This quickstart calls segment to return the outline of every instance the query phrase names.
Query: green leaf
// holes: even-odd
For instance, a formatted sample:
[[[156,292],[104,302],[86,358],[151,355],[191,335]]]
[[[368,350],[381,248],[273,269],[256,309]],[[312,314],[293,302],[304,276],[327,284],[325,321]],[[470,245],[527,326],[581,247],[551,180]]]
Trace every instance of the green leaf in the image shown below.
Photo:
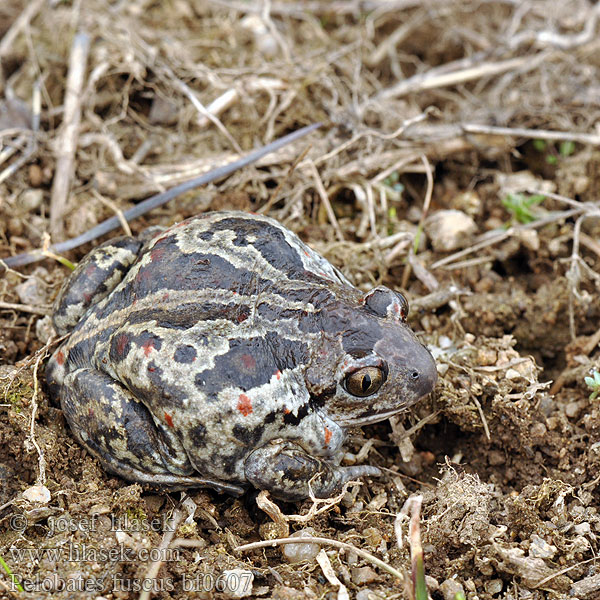
[[[534,139],[533,142],[533,146],[537,151],[541,152],[545,151],[546,147],[546,143],[544,140],[538,139]]]
[[[573,154],[575,150],[575,143],[572,141],[564,141],[560,143],[559,148],[559,152],[562,157],[567,157]]]

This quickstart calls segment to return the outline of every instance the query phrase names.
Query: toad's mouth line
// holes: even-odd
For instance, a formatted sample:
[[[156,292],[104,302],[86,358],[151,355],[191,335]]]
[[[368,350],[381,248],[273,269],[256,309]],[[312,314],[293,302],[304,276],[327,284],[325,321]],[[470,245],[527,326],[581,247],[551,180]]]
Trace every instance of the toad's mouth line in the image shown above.
[[[405,408],[401,408],[384,412],[377,413],[361,417],[348,418],[336,417],[333,419],[341,426],[348,426],[350,427],[367,425],[385,420],[399,413],[404,412]]]

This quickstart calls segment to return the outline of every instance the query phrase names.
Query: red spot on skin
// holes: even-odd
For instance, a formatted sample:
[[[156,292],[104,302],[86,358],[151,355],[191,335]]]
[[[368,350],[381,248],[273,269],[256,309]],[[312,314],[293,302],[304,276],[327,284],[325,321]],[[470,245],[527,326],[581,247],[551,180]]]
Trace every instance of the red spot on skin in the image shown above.
[[[278,381],[281,377],[281,373],[278,369],[275,373],[275,375]]]
[[[253,356],[252,356],[248,354],[243,354],[241,358],[243,364],[246,369],[254,369],[256,366],[256,361]]]
[[[152,275],[150,269],[145,268],[141,268],[138,272],[136,276],[136,282],[140,282],[145,280],[151,277]]]
[[[165,252],[165,248],[160,248],[154,247],[154,248],[150,253],[150,258],[151,262],[159,261],[161,259]]]
[[[168,426],[172,428],[174,427],[173,421],[171,415],[165,412],[164,415],[165,420]]]
[[[154,349],[154,340],[150,339],[149,338],[142,346],[145,356],[148,357],[152,349]]]
[[[150,367],[149,365],[148,370],[148,371],[153,372],[155,371],[155,367]]]
[[[125,352],[128,342],[129,344],[129,339],[127,335],[122,334],[117,338],[116,343],[116,350],[118,355],[123,355]]]
[[[84,293],[83,296],[86,303],[88,304],[91,302],[92,298],[92,294],[90,293]]]
[[[248,318],[248,314],[246,313],[240,313],[237,317],[238,324],[244,321]]]
[[[252,404],[250,398],[244,394],[240,394],[238,401],[237,407],[241,414],[246,417],[253,412]]]
[[[332,431],[325,427],[324,432],[325,446],[328,446],[331,440],[332,436]]]
[[[306,250],[304,250],[304,254],[308,257],[310,256],[308,251]]]
[[[291,411],[289,408],[285,407],[284,408],[284,414],[288,415],[289,413],[290,415]]]
[[[162,298],[162,301],[167,301],[169,297],[169,294],[167,293],[165,293]]]
[[[65,358],[62,351],[58,351],[56,355],[56,361],[61,367],[64,363]]]
[[[92,263],[86,268],[85,273],[86,276],[90,276],[94,273],[97,268],[95,264]]]

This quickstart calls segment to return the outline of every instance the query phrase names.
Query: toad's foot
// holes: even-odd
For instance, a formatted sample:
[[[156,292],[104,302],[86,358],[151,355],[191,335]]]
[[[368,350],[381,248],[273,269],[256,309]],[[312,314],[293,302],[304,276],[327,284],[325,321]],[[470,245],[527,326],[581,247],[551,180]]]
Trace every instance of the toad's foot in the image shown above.
[[[258,488],[268,490],[276,497],[288,501],[302,500],[310,496],[310,489],[316,498],[327,498],[339,492],[345,483],[354,479],[365,476],[378,476],[382,473],[377,467],[365,466],[342,467],[309,455],[298,445],[293,442],[279,440],[256,450],[245,460],[245,474],[248,481]]]

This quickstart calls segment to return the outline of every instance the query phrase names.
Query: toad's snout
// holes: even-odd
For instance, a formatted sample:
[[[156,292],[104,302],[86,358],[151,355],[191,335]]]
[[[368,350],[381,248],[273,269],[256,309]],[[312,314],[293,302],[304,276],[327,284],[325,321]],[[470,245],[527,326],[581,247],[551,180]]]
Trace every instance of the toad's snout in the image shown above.
[[[420,398],[432,392],[437,382],[437,372],[435,360],[427,348],[419,343],[415,345],[414,354],[410,356],[407,366],[407,384],[415,398]]]

